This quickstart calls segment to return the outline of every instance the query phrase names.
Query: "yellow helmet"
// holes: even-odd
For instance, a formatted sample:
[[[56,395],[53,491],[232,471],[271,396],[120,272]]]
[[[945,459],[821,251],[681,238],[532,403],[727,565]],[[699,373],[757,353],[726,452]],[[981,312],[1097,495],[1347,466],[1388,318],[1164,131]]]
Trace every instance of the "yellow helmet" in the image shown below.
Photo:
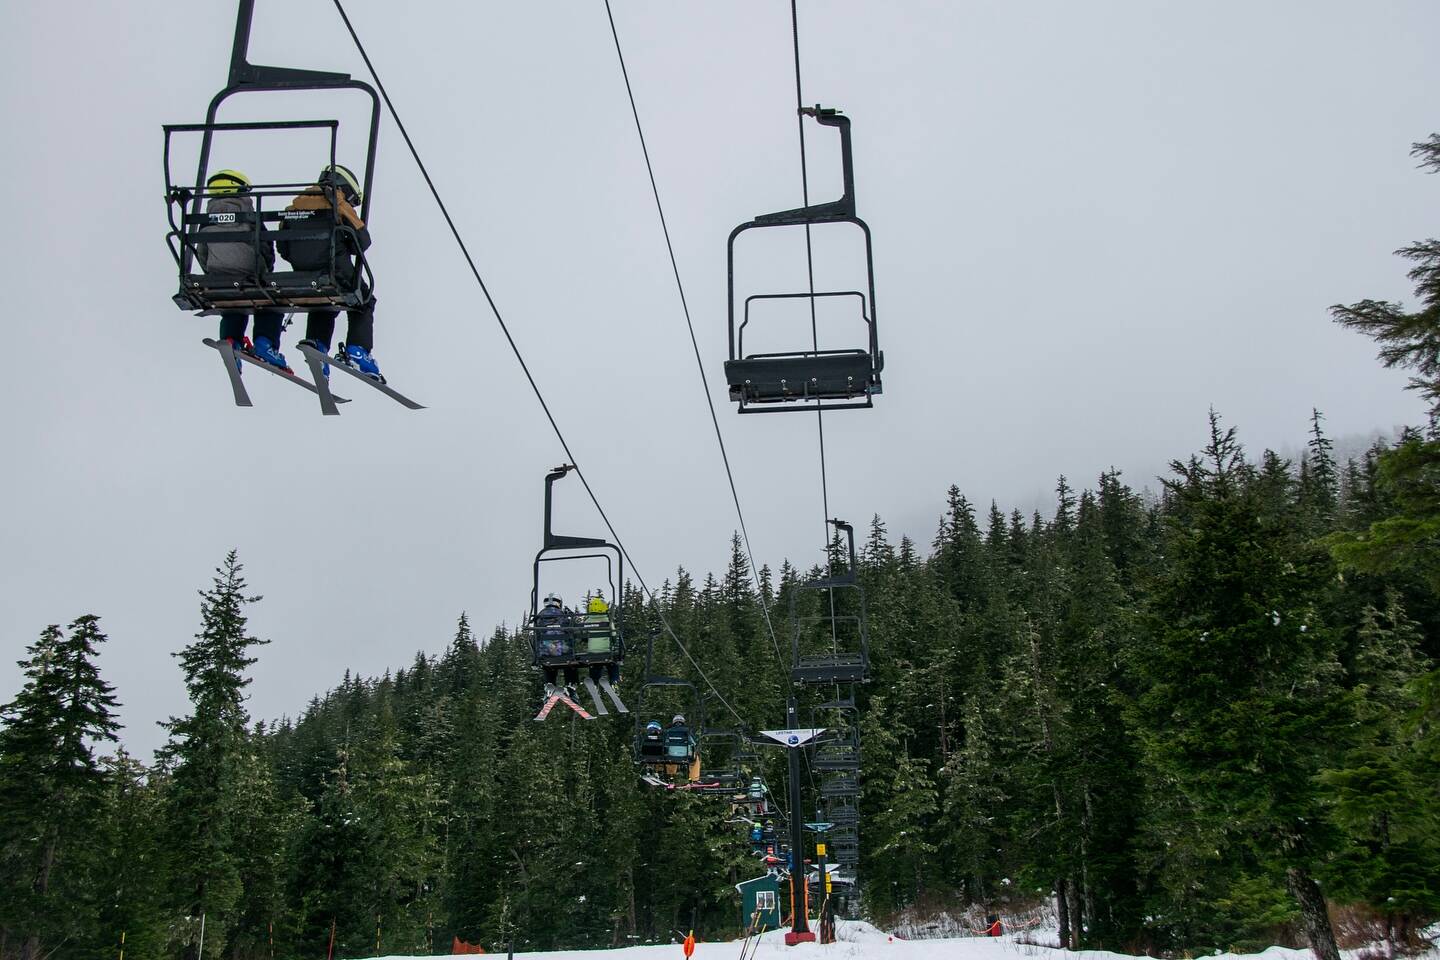
[[[589,599],[587,607],[587,612],[592,613],[603,613],[608,612],[609,607],[606,601],[600,595]]]
[[[206,182],[207,187],[212,194],[229,194],[249,191],[251,187],[251,181],[246,175],[239,171],[231,169],[223,169],[211,175]]]

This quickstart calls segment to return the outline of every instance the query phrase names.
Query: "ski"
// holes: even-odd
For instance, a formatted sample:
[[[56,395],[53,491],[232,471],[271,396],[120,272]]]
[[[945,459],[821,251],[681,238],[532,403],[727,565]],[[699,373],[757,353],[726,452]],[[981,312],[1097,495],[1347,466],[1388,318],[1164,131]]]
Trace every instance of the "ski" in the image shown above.
[[[618,712],[622,714],[627,714],[630,712],[627,707],[619,698],[608,677],[602,677],[599,681],[599,686],[609,697]]]
[[[562,691],[558,691],[549,697],[535,717],[534,721],[544,721],[557,703],[563,703],[574,711],[583,719],[590,720],[594,717]]]
[[[253,404],[244,385],[240,372],[238,363],[232,345],[229,341],[204,341],[213,346],[220,355],[229,379],[236,406],[251,407]]]
[[[205,345],[217,350],[228,363],[233,358],[238,358],[318,395],[319,392],[315,385],[292,373],[267,363],[243,351],[236,352],[228,343],[224,344],[205,337],[202,341]],[[335,403],[349,402],[346,398],[334,396]],[[234,376],[239,377],[238,370]]]
[[[336,398],[330,389],[328,378],[325,369],[325,359],[319,352],[301,344],[300,348],[317,387],[317,394],[319,398],[323,415],[330,416],[339,414]]]
[[[605,706],[595,682],[593,679],[587,676],[583,679],[583,683],[595,706],[597,715],[602,716],[606,716],[610,713]]]
[[[338,369],[367,384],[411,410],[426,409],[423,405],[394,390],[382,381],[363,373],[338,357],[328,357],[308,344],[300,344],[299,347],[313,370],[316,358],[322,363],[330,363],[332,370]]]
[[[646,773],[641,776],[642,781],[653,786],[660,787],[669,791],[682,790],[699,790],[712,789],[720,785],[716,783],[687,783],[679,784],[668,782],[653,774]]]

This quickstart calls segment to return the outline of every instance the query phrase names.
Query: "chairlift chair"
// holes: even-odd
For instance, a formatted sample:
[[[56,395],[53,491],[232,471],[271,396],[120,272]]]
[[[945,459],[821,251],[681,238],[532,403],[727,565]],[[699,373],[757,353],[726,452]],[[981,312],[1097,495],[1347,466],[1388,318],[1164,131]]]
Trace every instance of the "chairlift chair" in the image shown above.
[[[825,800],[840,798],[851,798],[858,797],[861,792],[859,780],[854,771],[841,771],[836,775],[827,779],[820,784],[819,791],[821,798]]]
[[[882,392],[881,373],[884,361],[877,340],[874,271],[871,235],[868,225],[856,215],[850,120],[836,109],[818,106],[800,109],[801,114],[839,131],[844,189],[841,197],[833,201],[759,216],[734,228],[727,242],[728,287],[729,358],[724,365],[730,399],[737,402],[739,413],[775,412],[816,409],[848,409],[873,407],[873,397]],[[735,277],[735,246],[737,238],[747,231],[764,228],[820,225],[831,223],[850,223],[863,232],[867,276],[864,290],[756,294],[745,298],[738,324]],[[817,300],[853,300],[867,331],[863,344],[843,349],[819,349],[816,344],[778,352],[745,354],[744,335],[752,320],[752,308],[762,302],[808,299],[813,311]]]
[[[826,772],[852,772],[860,770],[860,748],[858,732],[851,730],[832,740],[817,747],[812,762],[813,770]]]
[[[749,777],[740,759],[741,750],[747,739],[742,731],[737,730],[705,728],[700,732],[697,750],[703,759],[699,780],[703,786],[698,789],[703,794],[730,797],[745,789],[749,782]]]
[[[535,554],[528,628],[532,647],[532,663],[535,667],[564,674],[566,680],[583,683],[599,715],[609,714],[601,695],[602,691],[608,697],[618,713],[629,713],[613,684],[625,654],[621,606],[616,588],[623,582],[623,554],[619,547],[602,538],[580,537],[553,533],[552,525],[553,484],[576,468],[568,463],[552,469],[545,477],[543,547]],[[612,599],[608,625],[587,622],[580,613],[554,622],[540,623],[541,603],[540,581],[543,563],[604,559]]]
[[[669,786],[696,784],[702,783],[702,754],[698,738],[704,727],[704,708],[703,699],[694,684],[682,678],[648,674],[642,683],[633,714],[635,719],[634,754],[636,762],[644,769],[646,780]],[[664,716],[653,716],[658,701],[686,719],[686,734],[682,741],[675,737]],[[654,744],[646,739],[646,727],[652,720],[662,724],[662,751],[653,750]]]
[[[833,519],[827,522],[847,535],[849,565],[844,573],[798,584],[791,594],[790,605],[793,627],[791,680],[796,685],[854,683],[867,681],[869,672],[867,611],[864,591],[857,578],[857,566],[853,526],[844,521]],[[854,599],[854,613],[832,613],[828,604],[818,616],[801,616],[798,611],[798,600],[803,591],[843,592]],[[815,626],[826,627],[835,644],[827,651],[802,650],[802,637]],[[845,647],[839,646],[843,636]]]
[[[839,827],[857,826],[859,822],[859,808],[854,798],[833,798],[826,801],[823,806],[824,817],[827,821]]]
[[[641,766],[643,779],[653,784],[673,787],[700,783],[702,760],[699,737],[705,729],[705,699],[693,683],[682,678],[654,674],[654,647],[657,631],[652,631],[647,639],[644,676],[633,713],[635,718],[633,750],[636,763]],[[666,724],[665,716],[652,716],[659,705],[686,720],[686,735],[680,743]],[[662,737],[658,742],[646,736],[646,728],[652,721],[661,725]]]
[[[352,252],[345,240],[356,232],[340,220],[331,186],[321,186],[331,200],[329,211],[285,211],[283,201],[266,210],[266,198],[289,197],[315,185],[311,182],[254,184],[248,193],[257,203],[253,213],[210,214],[205,211],[206,201],[215,194],[206,184],[214,133],[233,131],[291,131],[318,128],[329,132],[329,164],[336,164],[337,120],[308,120],[221,124],[215,119],[222,103],[237,93],[355,89],[369,95],[371,107],[360,215],[368,223],[380,117],[380,99],[372,86],[343,73],[254,65],[246,60],[255,0],[240,0],[227,86],[211,100],[204,123],[164,125],[164,158],[167,211],[171,228],[165,239],[179,271],[179,289],[172,299],[180,309],[205,315],[231,311],[341,309],[363,307],[374,290],[374,277],[356,243]],[[275,271],[266,268],[259,253],[266,241],[328,239],[333,255],[342,244],[357,257],[355,277],[349,284],[332,275],[333,271]],[[194,272],[206,247],[219,243],[246,243],[256,251],[256,270],[244,275]],[[193,186],[179,183],[172,177],[170,155],[175,134],[201,134],[199,161]]]
[[[858,864],[860,859],[860,849],[858,827],[837,827],[827,834],[827,850],[829,859],[834,863],[844,866],[852,866]]]

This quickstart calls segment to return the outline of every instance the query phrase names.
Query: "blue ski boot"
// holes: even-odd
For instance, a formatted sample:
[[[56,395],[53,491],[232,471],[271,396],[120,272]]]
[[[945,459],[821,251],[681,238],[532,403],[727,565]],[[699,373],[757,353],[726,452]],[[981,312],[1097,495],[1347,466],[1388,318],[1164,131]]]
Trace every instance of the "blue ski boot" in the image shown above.
[[[301,346],[309,346],[323,355],[328,355],[328,342],[311,339],[305,339],[299,342]],[[322,374],[328,381],[330,370],[330,366],[328,362],[322,363]]]
[[[344,358],[349,364],[360,372],[384,384],[385,380],[381,374],[378,365],[368,350],[360,346],[351,344],[344,346]]]
[[[270,339],[261,335],[255,338],[252,354],[257,358],[288,373],[294,373],[287,364],[283,355],[277,350],[278,344],[272,343]]]

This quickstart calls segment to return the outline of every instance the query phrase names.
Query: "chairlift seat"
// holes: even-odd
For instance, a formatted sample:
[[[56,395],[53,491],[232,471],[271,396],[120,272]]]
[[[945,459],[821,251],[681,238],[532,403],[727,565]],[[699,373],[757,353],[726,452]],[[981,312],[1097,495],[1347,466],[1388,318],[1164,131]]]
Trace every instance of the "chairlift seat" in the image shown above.
[[[832,823],[838,826],[852,826],[859,823],[859,809],[852,804],[836,805],[828,805],[825,810],[825,817]]]
[[[265,309],[348,309],[362,307],[367,299],[363,290],[340,284],[329,273],[306,271],[279,271],[265,274],[263,278],[256,275],[216,274],[187,274],[182,279],[180,291],[173,297],[178,307],[187,310],[210,311]]]
[[[859,796],[861,791],[858,779],[851,776],[841,776],[820,784],[820,791],[821,798],[842,798]]]
[[[857,742],[842,742],[828,744],[816,751],[812,767],[819,771],[858,771],[860,767],[860,748]]]
[[[792,668],[791,675],[792,682],[798,684],[814,684],[863,682],[867,675],[867,667],[866,658],[862,653],[802,656]]]
[[[724,367],[731,400],[759,404],[825,400],[856,400],[882,392],[877,374],[883,365],[883,355],[873,356],[863,349],[786,354],[762,354],[726,361]]]

